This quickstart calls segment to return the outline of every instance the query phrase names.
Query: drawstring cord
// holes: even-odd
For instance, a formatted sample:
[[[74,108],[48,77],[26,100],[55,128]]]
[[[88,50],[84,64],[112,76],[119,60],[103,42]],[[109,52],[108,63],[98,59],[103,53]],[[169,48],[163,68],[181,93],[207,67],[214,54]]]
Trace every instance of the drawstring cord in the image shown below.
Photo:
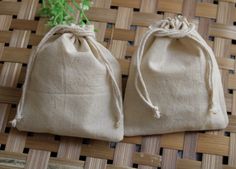
[[[106,67],[108,74],[109,75],[111,79],[113,92],[115,97],[115,102],[117,110],[117,114],[115,126],[117,129],[120,126],[122,117],[123,115],[122,97],[119,85],[117,84],[116,79],[113,72],[112,68],[109,65],[109,63],[105,56],[104,52],[99,48],[97,47],[101,45],[93,38],[88,37],[88,39],[91,44],[97,51],[104,64]]]
[[[207,87],[209,92],[210,92],[209,96],[211,101],[209,105],[209,112],[215,114],[213,97],[214,99],[212,72],[213,65],[212,60],[214,56],[214,55],[212,51],[208,46],[202,37],[195,31],[195,27],[194,24],[188,22],[187,19],[181,16],[178,16],[173,19],[169,18],[168,18],[155,23],[149,27],[150,29],[144,36],[141,41],[136,55],[137,73],[135,77],[135,87],[137,92],[139,96],[144,102],[153,112],[153,116],[156,118],[160,118],[161,114],[159,110],[158,105],[154,105],[154,104],[151,99],[141,71],[141,65],[142,59],[144,52],[146,43],[151,36],[153,35],[158,37],[162,37],[166,36],[172,38],[177,38],[188,37],[197,42],[206,52],[208,56],[206,58],[208,65],[207,63],[207,68],[206,73],[208,81],[208,86]],[[143,90],[141,91],[140,86],[139,88],[138,81]]]
[[[141,65],[142,55],[143,55],[146,42],[148,39],[155,31],[151,30],[152,31],[147,32],[143,38],[138,49],[136,57],[137,61],[137,73],[135,79],[135,87],[138,93],[138,94],[143,101],[150,107],[154,114],[154,117],[159,118],[160,118],[160,112],[157,105],[156,107],[152,102],[149,94],[145,83],[141,72]],[[138,85],[138,78],[142,86],[144,93],[144,95],[141,91]]]
[[[33,67],[36,55],[41,48],[43,44],[45,44],[49,39],[50,38],[57,32],[62,29],[62,26],[59,26],[52,28],[44,37],[40,42],[37,47],[32,53],[30,57],[30,58],[27,71],[26,74],[25,82],[23,86],[23,89],[22,96],[19,103],[17,107],[17,112],[15,118],[11,121],[10,122],[12,126],[12,127],[16,127],[17,122],[18,122],[23,118],[22,113],[22,107],[25,101],[26,90],[28,86],[28,80],[30,76],[32,68]]]
[[[69,26],[63,25],[58,25],[50,30],[44,37],[41,41],[36,49],[31,54],[26,74],[25,83],[23,87],[23,90],[21,99],[17,108],[17,112],[15,118],[11,121],[10,122],[14,128],[15,127],[16,127],[17,122],[18,122],[23,118],[22,113],[22,107],[25,101],[26,90],[28,86],[28,81],[30,76],[32,72],[32,68],[34,64],[35,58],[38,52],[47,41],[56,33],[63,33],[67,32],[72,33],[76,36],[83,36],[88,38],[92,42],[94,46],[99,45],[95,40],[95,34],[93,31],[91,26],[87,26],[84,28],[74,25]],[[108,74],[111,78],[113,91],[116,97],[115,96],[115,101],[118,112],[117,113],[117,120],[115,124],[116,128],[120,126],[121,122],[122,112],[122,99],[120,90],[118,85],[116,81],[112,70],[109,65],[109,63],[105,58],[102,53],[101,50],[98,50],[104,62],[104,64],[108,72]]]

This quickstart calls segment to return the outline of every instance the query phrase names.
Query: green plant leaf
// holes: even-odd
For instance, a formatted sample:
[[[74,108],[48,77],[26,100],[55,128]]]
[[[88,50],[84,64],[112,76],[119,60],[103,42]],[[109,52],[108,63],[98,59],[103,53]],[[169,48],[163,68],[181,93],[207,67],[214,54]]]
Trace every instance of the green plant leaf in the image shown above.
[[[55,26],[59,24],[70,24],[75,22],[76,11],[75,11],[71,5],[69,5],[68,0],[42,0],[42,7],[39,12],[40,15],[44,17],[48,17],[49,18],[48,23],[49,26]],[[85,11],[89,10],[91,6],[91,1],[89,0],[81,0],[79,5],[75,0],[71,0],[73,6],[80,12],[78,24],[81,26],[85,26],[86,24],[90,24],[90,22],[85,14]]]

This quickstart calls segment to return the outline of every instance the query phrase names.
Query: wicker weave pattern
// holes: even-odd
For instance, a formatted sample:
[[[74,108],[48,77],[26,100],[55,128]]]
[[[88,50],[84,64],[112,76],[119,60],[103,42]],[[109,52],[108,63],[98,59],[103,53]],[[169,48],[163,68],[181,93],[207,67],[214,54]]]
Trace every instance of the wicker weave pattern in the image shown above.
[[[13,118],[15,114],[17,104],[21,94],[21,88],[24,81],[27,63],[32,50],[39,42],[43,35],[47,30],[45,27],[46,19],[37,17],[37,11],[40,6],[38,0],[2,0],[0,3],[0,72],[0,127],[1,131],[0,136],[0,159],[14,158],[21,162],[17,169],[24,167],[27,169],[45,169],[53,165],[65,166],[72,169],[76,168],[95,169],[126,169],[130,168],[149,169],[155,168],[170,169],[236,169],[236,76],[234,72],[236,68],[235,64],[236,46],[236,15],[235,0],[221,0],[221,1],[203,0],[94,0],[94,6],[88,13],[89,18],[92,20],[98,30],[97,39],[105,45],[120,61],[124,77],[124,87],[127,78],[130,59],[136,48],[143,33],[147,30],[147,26],[154,21],[170,16],[174,16],[181,13],[197,24],[199,32],[209,43],[212,47],[216,55],[218,63],[222,71],[222,77],[229,115],[230,121],[228,128],[224,131],[207,132],[203,133],[191,132],[171,134],[158,136],[125,138],[121,143],[113,143],[77,138],[62,137],[44,134],[39,134],[20,132],[15,129],[11,128],[7,122]],[[0,160],[0,168],[7,168],[2,166],[2,160]]]

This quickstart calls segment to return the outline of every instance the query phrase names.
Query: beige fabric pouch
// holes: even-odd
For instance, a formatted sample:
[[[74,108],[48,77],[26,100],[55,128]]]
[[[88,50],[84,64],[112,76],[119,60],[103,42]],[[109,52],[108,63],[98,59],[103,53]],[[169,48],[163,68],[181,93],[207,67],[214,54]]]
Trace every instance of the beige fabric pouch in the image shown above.
[[[18,107],[16,117],[11,123],[20,130],[44,133],[51,133],[59,135],[82,137],[113,141],[120,141],[123,137],[124,132],[123,125],[123,114],[121,90],[121,70],[118,62],[107,49],[96,41],[94,31],[92,26],[88,26],[84,28],[73,26],[57,26],[51,29],[44,37],[31,57],[27,72],[25,83],[23,87],[23,93]]]
[[[124,104],[125,118],[125,136],[160,134],[183,131],[221,129],[227,127],[228,121],[220,73],[215,57],[211,49],[195,29],[194,24],[190,23],[181,15],[173,19],[169,18],[156,23],[150,27],[142,39],[136,55],[132,60],[129,76],[127,84]]]

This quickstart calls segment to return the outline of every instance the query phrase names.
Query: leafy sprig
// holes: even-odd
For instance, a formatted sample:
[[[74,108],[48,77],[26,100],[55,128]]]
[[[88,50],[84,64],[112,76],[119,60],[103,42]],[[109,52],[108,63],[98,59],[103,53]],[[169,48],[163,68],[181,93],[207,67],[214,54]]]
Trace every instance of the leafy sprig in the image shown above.
[[[79,19],[78,23],[74,23],[76,22],[75,15],[76,17],[76,12],[73,8],[68,2],[68,0],[42,0],[42,7],[40,11],[40,15],[45,17],[49,17],[48,24],[51,27],[53,27],[60,24],[67,25],[71,24],[73,23],[78,24],[81,26],[85,26],[86,24],[90,24],[90,22],[85,13],[85,11],[89,10],[91,6],[91,1],[89,0],[80,0],[80,1],[79,5],[75,0],[71,0],[72,3],[71,3],[78,11],[79,9]]]

